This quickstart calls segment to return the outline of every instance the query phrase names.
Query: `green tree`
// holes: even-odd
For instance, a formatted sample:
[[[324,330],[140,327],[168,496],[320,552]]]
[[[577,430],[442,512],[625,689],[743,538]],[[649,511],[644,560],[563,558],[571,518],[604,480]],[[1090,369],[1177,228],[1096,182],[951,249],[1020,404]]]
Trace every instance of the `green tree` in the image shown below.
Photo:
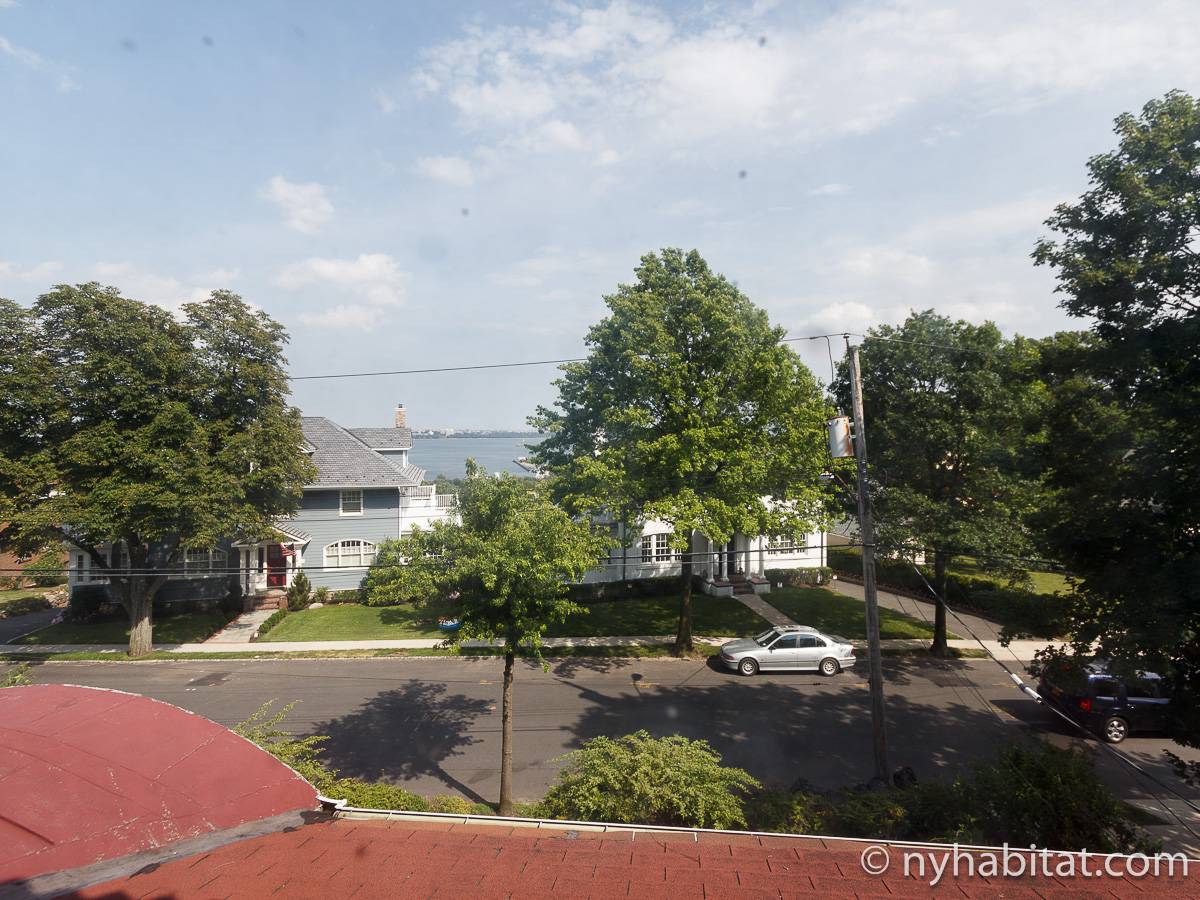
[[[152,600],[187,549],[207,549],[233,536],[264,537],[273,532],[272,520],[297,508],[304,484],[315,476],[312,465],[298,450],[302,440],[298,412],[287,404],[288,384],[282,352],[287,337],[281,326],[231,293],[217,290],[207,301],[184,305],[179,320],[161,308],[122,297],[117,289],[92,284],[59,287],[40,297],[31,310],[0,303],[0,316],[18,329],[6,338],[24,357],[0,364],[1,407],[8,408],[0,451],[0,519],[12,523],[0,535],[4,544],[26,555],[66,539],[89,556],[93,568],[107,574],[111,589],[131,617],[130,654],[139,657],[152,649]],[[103,551],[106,544],[123,551],[115,559]]]
[[[1064,309],[1091,320],[1091,335],[1059,341],[1055,354],[1054,441],[1046,444],[1046,465],[1055,500],[1044,520],[1046,539],[1056,554],[1082,581],[1073,621],[1077,653],[1087,652],[1094,643],[1104,655],[1155,668],[1171,677],[1179,740],[1200,745],[1200,562],[1196,510],[1200,508],[1200,277],[1200,100],[1176,91],[1146,104],[1140,116],[1125,114],[1116,119],[1117,148],[1088,160],[1089,188],[1075,203],[1061,204],[1045,224],[1056,234],[1037,243],[1034,262],[1055,268]]]
[[[608,542],[558,508],[534,482],[505,475],[490,478],[468,459],[468,478],[459,493],[458,522],[435,521],[427,531],[415,527],[410,536],[381,545],[376,564],[367,573],[367,593],[379,602],[423,602],[457,595],[461,627],[450,639],[500,640],[504,657],[502,700],[502,754],[499,814],[512,814],[512,727],[515,654],[524,647],[540,660],[541,639],[547,626],[584,610],[567,598],[567,583],[577,581],[605,553]]]
[[[555,408],[540,407],[529,423],[547,436],[536,448],[535,459],[554,475],[553,489],[574,514],[615,515],[627,521],[664,520],[674,529],[673,547],[682,554],[681,600],[675,653],[692,650],[693,534],[727,542],[735,533],[788,535],[799,540],[824,519],[825,506],[819,475],[824,466],[826,406],[815,378],[782,339],[785,334],[730,281],[712,272],[698,252],[667,249],[642,257],[634,284],[624,284],[604,299],[610,313],[587,332],[587,361],[564,365]]]
[[[1036,467],[1028,463],[1026,451],[1037,438],[1037,415],[1043,396],[1037,377],[1037,345],[1020,337],[1007,341],[992,323],[977,326],[943,317],[930,310],[911,315],[900,327],[874,327],[864,339],[861,350],[864,409],[874,508],[877,516],[876,540],[883,553],[920,549],[932,557],[937,594],[932,652],[946,654],[947,613],[944,601],[949,568],[956,555],[977,555],[981,564],[996,571],[1013,568],[1003,558],[1030,553],[1031,543],[1026,521],[1040,495]],[[843,362],[833,391],[843,409],[850,409],[849,365]]]

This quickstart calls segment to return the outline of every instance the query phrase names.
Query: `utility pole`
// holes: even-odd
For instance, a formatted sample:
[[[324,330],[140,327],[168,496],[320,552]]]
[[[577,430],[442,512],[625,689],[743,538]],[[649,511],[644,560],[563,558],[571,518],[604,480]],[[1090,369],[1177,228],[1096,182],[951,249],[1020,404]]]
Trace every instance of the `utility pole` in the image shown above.
[[[852,411],[854,427],[854,448],[857,466],[857,500],[862,548],[863,573],[869,662],[869,684],[872,718],[875,777],[885,786],[891,783],[887,749],[879,618],[875,577],[874,534],[867,478],[867,457],[859,347],[850,345],[848,336],[846,342],[849,356],[852,391]]]

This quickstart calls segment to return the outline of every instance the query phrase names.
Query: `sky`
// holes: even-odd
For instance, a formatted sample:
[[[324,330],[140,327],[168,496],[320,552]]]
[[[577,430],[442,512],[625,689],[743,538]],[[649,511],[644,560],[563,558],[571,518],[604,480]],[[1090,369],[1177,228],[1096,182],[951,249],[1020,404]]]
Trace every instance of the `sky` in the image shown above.
[[[944,0],[678,3],[456,2],[56,2],[0,0],[0,295],[28,304],[57,283],[101,282],[172,309],[222,287],[236,292],[287,326],[294,376],[578,357],[587,328],[605,315],[603,296],[631,278],[640,256],[669,245],[697,249],[793,336],[863,330],[925,308],[1032,337],[1086,325],[1059,310],[1052,273],[1028,258],[1052,208],[1086,190],[1086,159],[1113,147],[1112,118],[1172,89],[1194,89],[1200,79],[1200,4],[1186,0],[979,3]],[[348,426],[384,426],[402,401],[413,427],[513,428],[554,395],[552,366],[482,372],[296,382],[293,400],[307,414],[329,416]],[[829,379],[828,349],[823,341],[796,344],[819,378]]]

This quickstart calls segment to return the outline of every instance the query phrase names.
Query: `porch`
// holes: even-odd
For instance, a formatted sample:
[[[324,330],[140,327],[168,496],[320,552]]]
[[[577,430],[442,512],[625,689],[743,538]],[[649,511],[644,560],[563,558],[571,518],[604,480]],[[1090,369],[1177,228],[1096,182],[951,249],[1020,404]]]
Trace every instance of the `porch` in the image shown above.
[[[247,609],[271,604],[261,602],[267,599],[278,601],[290,586],[296,574],[303,566],[303,552],[310,539],[303,533],[279,530],[284,540],[271,540],[255,542],[235,543],[232,548],[239,554],[239,575],[243,595],[247,600]]]

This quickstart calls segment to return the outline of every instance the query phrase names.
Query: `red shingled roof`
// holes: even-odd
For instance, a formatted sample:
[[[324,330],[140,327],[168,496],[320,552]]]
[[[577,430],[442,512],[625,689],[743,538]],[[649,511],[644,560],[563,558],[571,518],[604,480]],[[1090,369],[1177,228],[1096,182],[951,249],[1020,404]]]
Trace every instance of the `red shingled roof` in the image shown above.
[[[78,867],[292,811],[316,809],[316,792],[303,778],[259,748],[220,725],[166,703],[124,692],[65,685],[41,685],[0,690],[0,883]]]
[[[806,838],[679,832],[576,832],[430,820],[337,819],[232,844],[145,870],[131,877],[91,887],[71,896],[96,900],[168,896],[178,900],[221,897],[388,898],[466,897],[476,900],[499,898],[662,898],[666,900],[811,897],[838,898],[950,897],[1065,898],[1200,895],[1200,884],[1180,878],[1147,880],[1028,878],[947,880],[933,890],[922,880],[906,879],[899,867],[882,877],[869,877],[860,866],[860,854],[867,845]]]

